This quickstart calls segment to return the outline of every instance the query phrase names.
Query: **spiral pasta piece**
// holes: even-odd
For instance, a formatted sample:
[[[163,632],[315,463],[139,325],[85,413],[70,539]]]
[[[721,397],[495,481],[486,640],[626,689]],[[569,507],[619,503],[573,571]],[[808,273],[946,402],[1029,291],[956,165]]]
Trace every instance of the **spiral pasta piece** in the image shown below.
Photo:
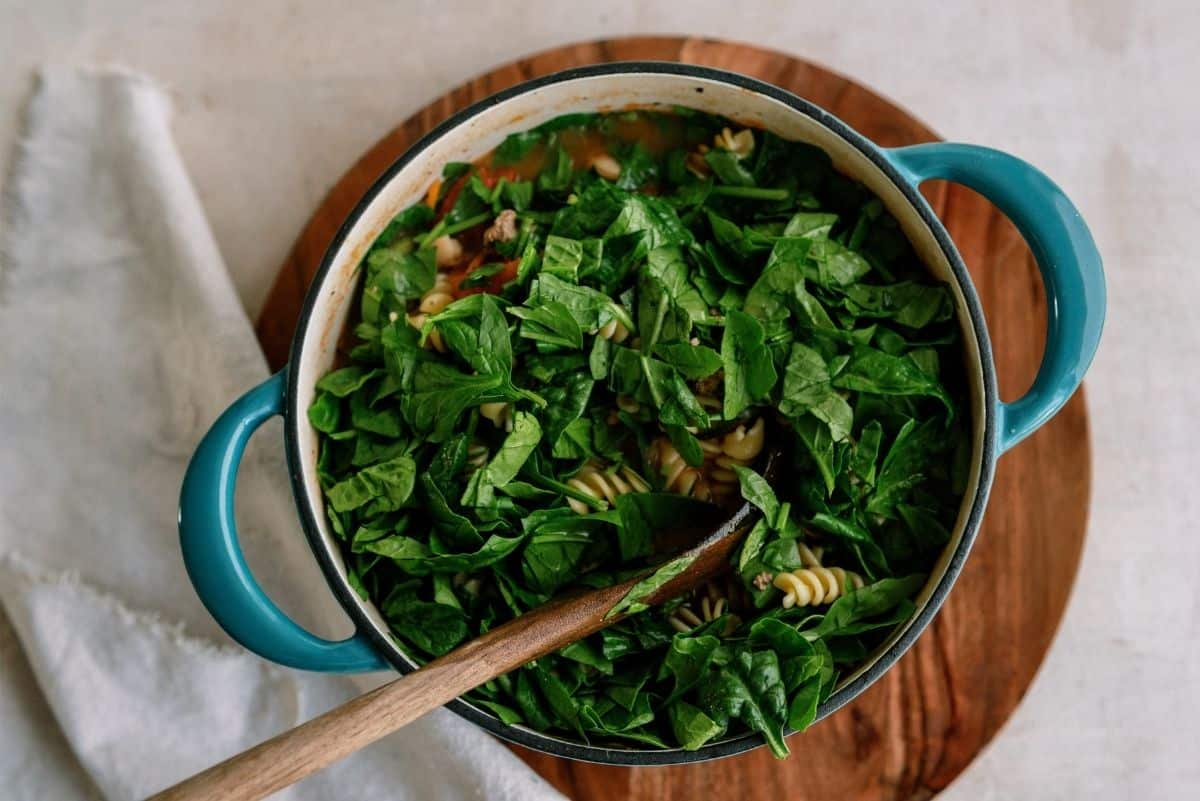
[[[821,561],[824,549],[819,546],[814,548],[801,541],[795,541],[802,568],[815,568],[822,567]],[[770,571],[763,571],[754,577],[751,583],[757,590],[762,591],[771,586],[774,576]]]
[[[738,484],[737,474],[732,468],[736,466],[746,466],[750,463],[723,455],[713,459],[713,465],[709,473],[710,477],[715,484],[725,485],[731,488]]]
[[[622,343],[629,337],[630,333],[629,329],[622,323],[615,318],[602,326],[595,332],[597,336],[611,341],[615,343]]]
[[[463,248],[460,242],[453,237],[444,235],[434,239],[435,259],[437,268],[448,267],[461,261],[463,256]]]
[[[757,457],[763,449],[765,440],[765,425],[763,420],[760,416],[748,430],[744,425],[739,425],[736,429],[723,437],[721,443],[723,453],[730,458],[748,463]]]
[[[728,619],[721,636],[729,636],[741,623],[741,619],[730,611],[734,605],[733,584],[728,582],[711,581],[694,591],[691,599],[676,608],[668,617],[668,622],[677,632],[686,633],[699,626],[717,619],[728,614]]]
[[[702,501],[712,500],[712,493],[709,481],[700,470],[687,464],[676,448],[666,438],[660,437],[650,446],[649,461],[662,478],[664,487],[668,492],[689,496]]]
[[[843,595],[863,587],[865,583],[859,574],[837,567],[807,567],[789,572],[781,572],[774,577],[772,584],[785,593],[782,602],[784,608],[812,606],[830,603]]]
[[[702,179],[708,176],[712,172],[704,156],[711,149],[705,144],[699,144],[694,151],[688,153],[685,160],[685,165],[688,170],[698,177]]]
[[[803,567],[809,568],[822,567],[821,558],[823,554],[823,549],[819,547],[812,548],[802,541],[797,541],[797,547],[801,561]]]
[[[429,317],[437,314],[444,310],[454,299],[452,292],[452,284],[450,278],[447,274],[438,272],[435,277],[434,285],[421,299],[416,313],[407,315],[408,324],[419,330],[423,328]],[[434,349],[441,353],[446,352],[446,347],[439,331],[433,328],[426,340],[425,347]]]
[[[456,588],[461,589],[467,594],[474,597],[479,596],[484,584],[484,578],[477,576],[473,576],[463,571],[452,576],[452,585]]]
[[[601,178],[610,181],[616,181],[620,176],[622,169],[620,163],[613,157],[605,152],[592,158],[590,166]]]
[[[489,451],[487,447],[475,441],[471,441],[467,449],[465,468],[466,472],[471,473],[484,467],[487,463],[489,456]]]
[[[762,418],[758,418],[748,429],[745,425],[740,425],[719,440],[701,441],[701,446],[711,458],[708,472],[714,495],[721,499],[727,497],[739,488],[737,473],[733,469],[738,466],[749,466],[762,451],[765,443],[765,424]]]
[[[480,415],[491,422],[494,426],[511,432],[513,428],[513,416],[512,404],[505,402],[491,402],[489,403],[484,403],[479,406]]]
[[[650,486],[640,475],[627,465],[622,465],[617,469],[606,469],[594,462],[589,462],[573,477],[566,482],[568,486],[598,501],[606,501],[610,504],[615,503],[617,497],[629,493],[650,491]],[[579,515],[588,514],[593,510],[588,504],[576,498],[568,497],[567,501],[570,508]]]
[[[452,292],[452,281],[447,273],[437,272],[435,278],[434,283],[430,290],[422,296],[419,306],[419,312],[431,315],[437,314],[444,310],[454,299]]]
[[[714,137],[714,146],[720,149],[728,150],[740,158],[744,158],[752,153],[755,145],[753,131],[747,128],[733,133],[730,128],[726,127]]]

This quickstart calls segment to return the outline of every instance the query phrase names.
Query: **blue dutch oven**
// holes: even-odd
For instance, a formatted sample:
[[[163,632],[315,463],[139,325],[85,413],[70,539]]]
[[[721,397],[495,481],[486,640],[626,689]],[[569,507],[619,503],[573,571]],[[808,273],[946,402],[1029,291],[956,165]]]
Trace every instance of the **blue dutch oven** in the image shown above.
[[[1105,309],[1105,288],[1100,255],[1077,209],[1048,177],[1022,160],[998,151],[973,145],[936,143],[893,149],[880,148],[820,108],[774,86],[728,72],[669,63],[616,63],[562,72],[505,90],[449,118],[405,153],[376,182],[346,220],[329,247],[306,298],[285,369],[234,402],[201,441],[187,473],[180,502],[180,533],[184,559],[198,594],[219,624],[241,645],[271,661],[306,670],[336,672],[414,669],[414,662],[395,644],[379,611],[350,588],[338,543],[326,523],[316,472],[317,438],[306,416],[316,381],[331,367],[340,330],[351,314],[361,256],[396,212],[420,199],[446,162],[474,160],[496,146],[506,136],[562,114],[637,106],[687,106],[728,117],[824,148],[840,171],[860,181],[884,202],[933,274],[952,288],[963,337],[974,431],[971,477],[952,539],[917,600],[917,614],[896,629],[857,671],[845,676],[818,713],[823,718],[850,701],[893,665],[932,620],[960,572],[981,524],[997,458],[1049,420],[1079,386],[1098,346]],[[1044,358],[1031,389],[1017,401],[1003,404],[998,397],[992,350],[978,298],[960,256],[945,229],[917,189],[930,178],[958,182],[986,196],[1010,218],[1028,242],[1041,271],[1049,306]],[[352,637],[338,642],[318,638],[291,621],[261,590],[239,549],[234,512],[234,490],[240,458],[254,429],[276,414],[284,416],[286,449],[301,525],[332,590],[358,629]],[[760,736],[746,734],[711,743],[694,752],[594,745],[505,723],[462,698],[449,705],[454,711],[509,741],[570,758],[626,765],[673,764],[733,755],[761,745]]]

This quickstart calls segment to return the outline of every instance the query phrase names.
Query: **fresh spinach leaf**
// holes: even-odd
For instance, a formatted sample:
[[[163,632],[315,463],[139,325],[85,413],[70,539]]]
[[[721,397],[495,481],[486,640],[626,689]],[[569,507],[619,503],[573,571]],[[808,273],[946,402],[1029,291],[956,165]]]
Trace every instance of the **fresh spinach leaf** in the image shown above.
[[[640,234],[642,246],[647,253],[661,247],[690,245],[694,240],[690,231],[680,220],[674,208],[663,199],[647,195],[626,195],[621,205],[620,213],[605,232],[604,238],[608,239],[633,234]]]
[[[379,511],[394,511],[402,507],[412,494],[415,481],[416,469],[414,461],[409,456],[400,456],[393,459],[364,469],[330,487],[325,494],[332,508],[339,512],[351,511],[372,502]]]
[[[667,707],[673,735],[682,749],[694,752],[725,730],[696,707],[684,701],[677,701]]]
[[[721,357],[724,368],[725,391],[723,412],[726,419],[734,419],[753,403],[763,400],[772,389],[777,379],[776,370],[765,345],[763,329],[756,318],[743,312],[731,311],[727,317],[721,348]]]
[[[908,396],[913,395],[935,397],[943,403],[950,417],[954,416],[954,405],[947,392],[937,380],[924,372],[912,361],[901,357],[893,356],[866,346],[858,346],[852,352],[849,360],[844,368],[833,380],[834,387],[875,394]]]
[[[460,553],[433,553],[427,545],[412,537],[396,535],[370,543],[365,550],[392,560],[401,571],[414,576],[424,576],[433,573],[457,573],[472,572],[501,560],[521,545],[524,540],[523,534],[509,537],[493,534],[475,551]]]
[[[569,309],[562,303],[550,300],[532,308],[521,306],[510,307],[507,312],[523,320],[519,332],[520,336],[544,344],[579,350],[583,348],[583,334],[581,328]]]
[[[311,425],[318,431],[328,434],[333,434],[338,431],[341,417],[341,405],[336,395],[326,391],[320,390],[308,410],[307,415]]]
[[[848,403],[833,387],[829,368],[824,359],[816,350],[797,342],[792,345],[785,372],[779,407],[780,412],[790,417],[796,417],[809,413],[829,426],[830,435],[834,442],[840,442],[849,435],[853,422],[853,412]]]
[[[316,389],[338,398],[343,398],[360,389],[370,381],[380,376],[383,372],[377,369],[369,369],[359,366],[349,366],[326,374],[316,385]]]
[[[712,375],[723,366],[722,356],[712,349],[702,345],[693,345],[687,342],[672,342],[655,345],[654,355],[672,367],[687,380],[696,380],[706,378]]]
[[[672,445],[688,465],[692,467],[701,467],[704,462],[704,452],[697,438],[684,427],[676,425],[665,426],[666,433]]]
[[[392,630],[422,651],[435,657],[444,655],[468,637],[468,629],[464,613],[459,609],[439,603],[431,603],[414,600],[407,600],[402,603],[389,605],[385,609],[385,615]]]
[[[425,433],[430,442],[442,442],[452,434],[463,412],[473,406],[507,399],[513,394],[506,389],[503,377],[499,375],[468,375],[446,364],[435,362],[422,362],[415,368],[412,392],[403,398],[402,407],[403,417],[416,431]]]
[[[621,558],[626,561],[652,554],[659,533],[666,530],[678,530],[691,528],[702,529],[711,521],[712,508],[709,504],[684,496],[666,493],[628,493],[617,497],[615,506],[620,519],[619,544]]]
[[[859,316],[891,319],[902,325],[915,329],[921,329],[933,323],[949,320],[953,313],[953,302],[946,288],[908,281],[896,284],[881,286],[861,284],[845,287],[846,309]]]
[[[542,272],[576,284],[580,277],[594,271],[600,265],[602,250],[602,240],[594,238],[576,239],[552,235],[547,238],[543,259]]]
[[[681,697],[707,676],[709,668],[721,647],[721,641],[715,636],[692,636],[676,635],[665,655],[662,664],[662,672],[674,678],[674,685],[666,703],[670,704]]]
[[[911,575],[906,577],[882,579],[872,584],[840,597],[830,607],[815,629],[810,632],[810,637],[822,638],[862,633],[864,621],[887,612],[911,598],[925,584],[925,575]]]
[[[787,756],[788,750],[782,734],[787,715],[787,701],[777,656],[774,651],[767,650],[754,652],[741,651],[710,680],[700,684],[699,706],[718,726],[727,727],[731,719],[739,719],[751,730],[761,733],[772,753],[779,757]]]
[[[941,440],[941,430],[936,420],[932,419],[919,424],[914,420],[908,420],[897,434],[880,468],[875,490],[867,505],[867,511],[873,514],[888,516],[896,504],[905,499],[914,488],[922,482],[931,456]]]
[[[749,170],[742,166],[738,158],[732,151],[714,149],[705,154],[705,160],[713,172],[722,183],[730,185],[747,187],[755,185],[754,177]]]
[[[693,554],[685,554],[665,563],[644,579],[635,584],[606,614],[607,619],[619,614],[636,614],[649,608],[647,601],[659,590],[687,569],[697,557]]]

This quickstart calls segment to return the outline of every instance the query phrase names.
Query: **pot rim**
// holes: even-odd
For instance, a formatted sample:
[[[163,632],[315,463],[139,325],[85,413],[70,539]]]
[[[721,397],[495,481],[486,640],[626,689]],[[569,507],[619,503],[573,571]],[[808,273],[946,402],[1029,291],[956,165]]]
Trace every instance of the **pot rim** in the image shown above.
[[[818,709],[817,722],[841,708],[867,689],[902,657],[934,618],[959,575],[979,530],[993,477],[997,454],[996,418],[999,399],[991,344],[979,299],[965,265],[947,231],[913,183],[909,182],[874,143],[822,108],[790,92],[760,80],[725,70],[676,62],[624,61],[572,68],[523,82],[491,95],[448,117],[413,144],[380,175],[349,213],[329,243],[305,296],[289,351],[289,365],[299,365],[315,302],[337,256],[356,222],[382,190],[436,140],[490,108],[518,96],[558,83],[600,76],[674,75],[724,83],[766,96],[819,123],[860,152],[887,177],[929,229],[946,258],[958,287],[976,338],[983,391],[983,430],[978,481],[961,537],[931,595],[906,624],[901,634],[851,681],[836,689]],[[731,756],[763,746],[764,739],[758,733],[747,733],[687,752],[680,748],[647,750],[586,745],[519,725],[510,725],[459,697],[445,706],[502,739],[551,754],[593,763],[636,766],[683,764]],[[288,369],[284,414],[285,448],[293,494],[306,537],[333,594],[360,632],[364,632],[381,655],[402,675],[416,669],[398,647],[375,628],[358,605],[355,594],[327,551],[316,519],[322,512],[303,484],[299,427],[308,417],[294,405],[299,395],[300,370]]]

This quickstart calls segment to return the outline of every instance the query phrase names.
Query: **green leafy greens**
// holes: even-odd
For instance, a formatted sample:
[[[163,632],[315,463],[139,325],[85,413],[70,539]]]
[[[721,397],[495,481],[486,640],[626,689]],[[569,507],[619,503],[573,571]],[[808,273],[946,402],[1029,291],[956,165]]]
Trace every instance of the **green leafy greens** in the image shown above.
[[[401,646],[417,660],[434,658],[569,589],[637,582],[612,613],[619,623],[472,691],[471,699],[504,721],[590,742],[693,749],[751,732],[782,757],[787,730],[810,726],[839,680],[915,612],[914,599],[953,531],[969,465],[967,408],[952,295],[928,275],[882,202],[835,169],[823,151],[760,131],[739,131],[727,120],[684,109],[572,115],[511,136],[478,164],[448,163],[432,199],[399,212],[363,257],[357,315],[336,366],[317,383],[308,418],[320,441],[318,469],[329,527],[342,542],[350,584],[377,606]],[[762,513],[722,576],[692,595],[651,607],[645,602],[689,564],[663,533],[708,531],[742,498]],[[849,572],[828,598],[787,608],[776,577],[812,568],[819,553],[820,564]],[[769,483],[754,467],[764,439],[783,454],[779,478]]]

